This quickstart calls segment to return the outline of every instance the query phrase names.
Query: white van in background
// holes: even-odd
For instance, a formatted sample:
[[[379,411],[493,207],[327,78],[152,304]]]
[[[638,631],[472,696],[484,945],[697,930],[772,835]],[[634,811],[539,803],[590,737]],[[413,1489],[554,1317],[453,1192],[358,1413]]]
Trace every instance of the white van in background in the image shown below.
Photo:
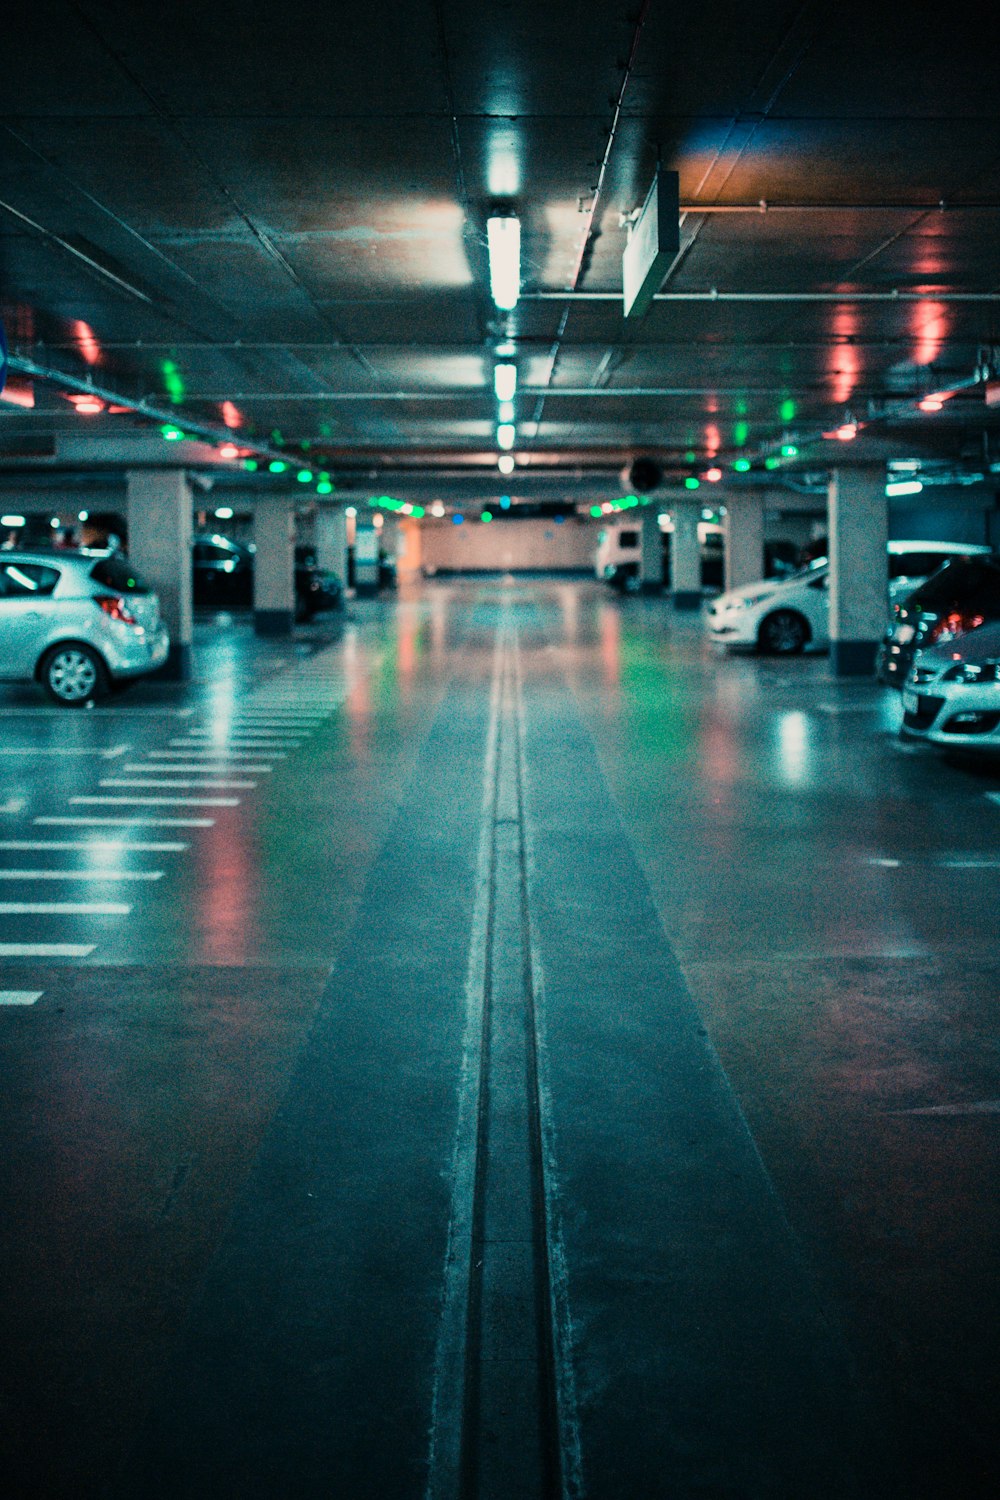
[[[595,560],[595,574],[597,578],[622,591],[636,591],[640,586],[641,576],[641,527],[625,523],[620,525],[612,525],[600,531]]]

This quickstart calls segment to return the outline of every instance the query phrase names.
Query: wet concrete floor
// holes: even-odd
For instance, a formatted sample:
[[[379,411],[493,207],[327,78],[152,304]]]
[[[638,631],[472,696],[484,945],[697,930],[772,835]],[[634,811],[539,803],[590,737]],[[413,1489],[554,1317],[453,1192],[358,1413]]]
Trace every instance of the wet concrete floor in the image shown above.
[[[896,696],[867,682],[836,682],[825,659],[719,658],[667,600],[613,599],[592,583],[497,580],[433,583],[278,644],[258,641],[241,620],[199,626],[194,683],[140,684],[91,712],[50,711],[28,688],[0,688],[0,1043],[3,1482],[12,1496],[568,1496],[754,1500],[995,1495],[1000,1477],[996,1375],[1000,772],[901,747]]]

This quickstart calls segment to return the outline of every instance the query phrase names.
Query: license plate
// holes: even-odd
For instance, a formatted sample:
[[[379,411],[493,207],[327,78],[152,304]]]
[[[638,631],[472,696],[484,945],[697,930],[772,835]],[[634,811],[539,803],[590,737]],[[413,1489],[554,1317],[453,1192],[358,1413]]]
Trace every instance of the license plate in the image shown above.
[[[919,704],[919,696],[914,692],[907,690],[902,693],[902,702],[905,711],[914,714],[918,712]]]

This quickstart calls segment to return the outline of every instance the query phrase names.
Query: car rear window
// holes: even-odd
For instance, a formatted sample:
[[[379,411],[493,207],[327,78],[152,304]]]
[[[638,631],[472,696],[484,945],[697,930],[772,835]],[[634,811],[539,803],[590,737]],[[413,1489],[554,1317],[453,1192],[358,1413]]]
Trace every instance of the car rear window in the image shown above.
[[[125,558],[116,555],[98,560],[90,570],[90,576],[94,581],[119,593],[141,595],[150,593],[148,585]]]
[[[639,543],[639,531],[624,530],[619,533],[619,545],[621,549],[638,547]]]
[[[926,577],[935,571],[949,556],[944,552],[918,551],[900,553],[890,553],[889,562],[890,578],[909,577]]]
[[[991,618],[1000,618],[1000,566],[990,561],[976,558],[956,558],[947,562],[910,597],[909,606],[936,613],[957,609],[979,612]]]

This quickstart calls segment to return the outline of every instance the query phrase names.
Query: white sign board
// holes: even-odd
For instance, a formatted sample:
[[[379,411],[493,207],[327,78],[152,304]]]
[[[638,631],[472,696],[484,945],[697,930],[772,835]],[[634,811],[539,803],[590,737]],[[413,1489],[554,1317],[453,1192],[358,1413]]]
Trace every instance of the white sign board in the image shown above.
[[[638,218],[631,229],[623,257],[623,297],[625,317],[644,315],[679,249],[679,177],[677,173],[658,169]]]

